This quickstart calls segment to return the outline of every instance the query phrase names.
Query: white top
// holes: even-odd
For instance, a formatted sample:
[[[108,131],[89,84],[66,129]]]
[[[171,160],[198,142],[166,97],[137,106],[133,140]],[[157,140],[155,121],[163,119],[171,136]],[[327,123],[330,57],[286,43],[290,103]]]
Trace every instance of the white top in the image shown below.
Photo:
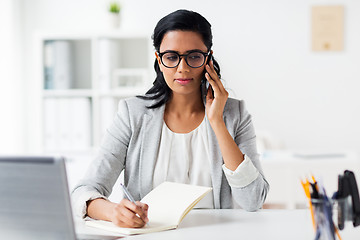
[[[165,122],[163,124],[159,149],[158,155],[154,171],[153,184],[153,189],[165,181],[175,182],[203,186],[212,187],[211,174],[208,145],[207,130],[205,118],[198,127],[189,133],[174,133],[168,128]],[[248,185],[258,177],[259,172],[253,164],[251,160],[245,154],[245,159],[234,172],[230,170],[223,165],[223,170],[231,187],[243,187]],[[213,194],[207,194],[196,206],[196,208],[214,208]]]
[[[195,129],[188,133],[174,133],[168,128],[165,122],[163,124],[159,152],[154,172],[153,185],[154,188],[165,181],[175,182],[201,186],[212,187],[209,157],[208,143],[206,127],[204,119],[201,124]],[[213,194],[207,194],[196,206],[196,208],[214,208],[213,198]]]

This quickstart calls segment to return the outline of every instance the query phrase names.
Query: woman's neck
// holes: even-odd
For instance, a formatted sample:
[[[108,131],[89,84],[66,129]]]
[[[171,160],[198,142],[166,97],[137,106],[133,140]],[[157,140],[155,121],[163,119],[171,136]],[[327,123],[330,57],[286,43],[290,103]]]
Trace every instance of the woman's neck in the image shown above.
[[[194,97],[186,95],[173,94],[170,100],[167,102],[165,111],[168,113],[174,114],[180,116],[188,116],[193,114],[200,113],[204,112],[205,107],[202,101],[201,96]]]
[[[198,127],[204,119],[205,113],[205,108],[202,101],[201,97],[197,96],[193,97],[188,95],[177,95],[173,94],[172,98],[166,104],[164,116],[164,120],[167,126],[172,132],[179,133],[188,133],[192,131]]]

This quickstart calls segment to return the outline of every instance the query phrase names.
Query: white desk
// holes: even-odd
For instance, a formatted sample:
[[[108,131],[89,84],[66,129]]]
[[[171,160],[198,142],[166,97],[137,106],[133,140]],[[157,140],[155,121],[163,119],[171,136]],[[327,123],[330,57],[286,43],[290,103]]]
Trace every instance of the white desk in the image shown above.
[[[248,239],[255,240],[259,239],[295,240],[314,239],[314,234],[311,222],[310,213],[308,210],[263,210],[256,212],[247,212],[243,210],[192,210],[185,218],[177,229],[166,231],[141,235],[127,236],[126,239],[136,240],[134,239],[175,240],[205,239],[208,240],[215,239],[217,240],[222,239],[226,240],[237,239]],[[360,239],[360,227],[353,228],[352,224],[348,223],[343,231],[339,232],[343,240]],[[97,233],[96,229],[84,226],[82,222],[77,222],[77,230],[82,233]],[[99,231],[99,233],[104,233],[104,231]]]

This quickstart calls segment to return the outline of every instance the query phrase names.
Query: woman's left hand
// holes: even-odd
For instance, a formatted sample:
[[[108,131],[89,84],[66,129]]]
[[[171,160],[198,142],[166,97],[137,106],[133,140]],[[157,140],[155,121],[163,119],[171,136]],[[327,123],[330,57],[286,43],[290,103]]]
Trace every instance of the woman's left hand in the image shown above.
[[[204,67],[206,67],[206,71],[205,76],[212,88],[214,92],[214,97],[209,86],[208,91],[206,97],[206,108],[207,116],[210,122],[210,123],[214,123],[223,121],[223,113],[226,102],[228,98],[229,93],[226,91],[223,85],[214,68],[213,61],[212,62],[211,60],[209,64]]]

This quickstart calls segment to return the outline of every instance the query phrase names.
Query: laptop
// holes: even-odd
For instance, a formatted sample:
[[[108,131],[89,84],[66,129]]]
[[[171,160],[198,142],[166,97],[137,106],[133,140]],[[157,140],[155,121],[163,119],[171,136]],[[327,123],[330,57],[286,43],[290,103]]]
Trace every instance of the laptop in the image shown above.
[[[38,240],[42,239],[46,240],[59,239],[63,240],[86,239],[118,239],[120,236],[90,235],[84,234],[80,235],[76,235],[67,180],[64,157],[0,157],[0,233],[1,239],[34,239]]]

